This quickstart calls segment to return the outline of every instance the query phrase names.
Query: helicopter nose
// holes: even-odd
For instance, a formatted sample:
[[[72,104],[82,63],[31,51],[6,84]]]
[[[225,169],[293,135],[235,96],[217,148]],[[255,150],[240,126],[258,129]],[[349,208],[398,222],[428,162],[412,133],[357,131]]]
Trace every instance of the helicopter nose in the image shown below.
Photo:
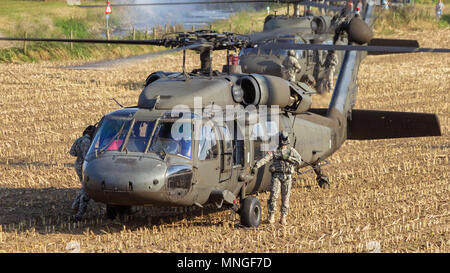
[[[130,206],[164,202],[166,198],[163,193],[165,177],[167,166],[163,161],[152,158],[125,156],[105,156],[90,161],[85,164],[84,177],[85,188],[88,194],[93,200],[113,205],[119,205]]]

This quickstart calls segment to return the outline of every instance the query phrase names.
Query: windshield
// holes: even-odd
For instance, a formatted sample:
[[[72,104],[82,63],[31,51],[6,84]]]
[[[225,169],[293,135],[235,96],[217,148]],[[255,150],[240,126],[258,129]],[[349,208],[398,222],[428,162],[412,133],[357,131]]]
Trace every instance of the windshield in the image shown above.
[[[118,117],[106,117],[102,122],[93,141],[88,153],[100,154],[104,152],[112,151],[145,152],[148,145],[151,153],[152,152],[177,155],[191,158],[192,142],[192,123],[189,121],[179,121],[173,122],[152,120],[148,121],[125,119]],[[152,141],[150,146],[149,144],[150,139]],[[154,137],[151,136],[154,131]],[[158,124],[156,128],[154,124]]]
[[[132,122],[132,120],[106,118],[102,123],[93,141],[88,153],[96,152],[113,151],[119,151],[122,147],[124,141]]]
[[[158,125],[149,150],[153,152],[159,153],[163,152],[163,153],[179,155],[184,157],[191,158],[192,144],[192,123],[188,122],[171,122],[161,121]]]
[[[128,140],[126,146],[126,150],[130,152],[145,152],[145,148],[146,148],[152,132],[156,121],[136,121],[131,132]]]

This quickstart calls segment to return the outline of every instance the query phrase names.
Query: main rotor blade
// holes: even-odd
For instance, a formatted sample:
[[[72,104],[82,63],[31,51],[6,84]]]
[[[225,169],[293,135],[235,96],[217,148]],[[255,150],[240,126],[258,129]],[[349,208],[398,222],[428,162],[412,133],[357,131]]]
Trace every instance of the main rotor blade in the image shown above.
[[[410,47],[419,47],[419,44],[417,40],[394,39],[388,39],[376,38],[372,38],[368,45],[371,46],[391,46]]]
[[[9,41],[14,41],[49,42],[54,42],[77,43],[84,43],[107,44],[115,44],[136,45],[151,45],[160,46],[164,45],[164,40],[116,40],[94,39],[75,39],[53,38],[16,38],[4,37],[0,37],[0,40]]]
[[[343,7],[332,6],[324,4],[317,3],[309,1],[288,1],[266,0],[238,0],[234,1],[202,1],[180,2],[170,2],[148,3],[132,3],[114,4],[110,4],[111,7],[118,7],[141,6],[150,6],[173,5],[189,5],[212,4],[229,4],[250,3],[293,3],[301,5],[312,6],[322,8],[326,8],[326,9],[338,11],[342,9]],[[107,5],[78,5],[78,7],[87,8],[105,8]],[[330,2],[334,2],[347,1],[345,0],[335,0],[337,1],[329,0],[324,0]]]
[[[282,49],[287,50],[291,49],[298,50],[330,50],[353,51],[381,52],[406,53],[426,52],[439,53],[450,53],[450,49],[446,48],[425,48],[409,47],[387,46],[366,46],[344,45],[334,45],[312,44],[299,44],[277,43],[271,43],[260,46],[260,48],[267,49]]]
[[[134,65],[147,60],[167,54],[173,53],[187,49],[191,49],[199,46],[198,44],[194,44],[185,47],[181,47],[172,49],[155,52],[141,55],[132,56],[110,60],[94,62],[76,66],[63,67],[67,69],[84,70],[106,70],[121,66],[129,66]]]
[[[413,40],[393,39],[387,39],[375,38],[370,41],[368,45],[371,46],[392,46],[409,47],[413,47],[420,48],[419,44],[417,40]],[[369,55],[376,55],[391,54],[396,52],[369,52]]]

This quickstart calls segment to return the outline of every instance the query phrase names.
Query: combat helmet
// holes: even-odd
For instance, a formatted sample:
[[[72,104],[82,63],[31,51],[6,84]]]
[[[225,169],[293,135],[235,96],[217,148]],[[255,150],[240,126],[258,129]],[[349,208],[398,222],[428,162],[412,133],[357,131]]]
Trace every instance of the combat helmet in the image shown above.
[[[295,50],[291,49],[289,50],[288,51],[288,56],[296,57],[296,53]]]
[[[288,145],[290,143],[289,140],[289,134],[285,131],[281,131],[279,135],[279,140],[281,145]]]
[[[92,138],[96,130],[96,126],[92,125],[88,125],[90,126],[87,126],[83,132],[83,135],[86,135],[87,134]]]

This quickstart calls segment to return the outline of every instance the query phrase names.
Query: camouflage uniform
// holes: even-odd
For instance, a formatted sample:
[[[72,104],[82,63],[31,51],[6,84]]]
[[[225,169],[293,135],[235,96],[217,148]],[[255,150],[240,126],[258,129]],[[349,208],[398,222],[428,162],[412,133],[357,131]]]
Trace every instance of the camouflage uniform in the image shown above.
[[[283,77],[287,80],[292,81],[296,81],[296,73],[300,71],[301,67],[296,57],[295,56],[295,51],[293,50],[289,50],[288,52],[288,56],[286,57],[282,63],[282,71]]]
[[[77,156],[74,166],[77,174],[78,175],[82,185],[81,189],[75,199],[72,205],[72,208],[77,211],[76,217],[81,218],[84,214],[87,208],[87,205],[90,199],[85,189],[82,179],[82,167],[84,160],[85,156],[87,153],[91,143],[91,139],[89,135],[86,134],[76,140],[72,146],[69,153],[73,156]]]
[[[256,163],[254,167],[259,168],[272,160],[273,161],[270,167],[270,171],[272,172],[272,183],[270,196],[268,202],[269,222],[273,222],[269,219],[272,219],[276,209],[276,202],[281,189],[282,201],[282,205],[281,209],[282,219],[285,219],[288,214],[289,206],[289,201],[292,182],[292,173],[295,172],[295,166],[301,163],[301,157],[297,151],[294,148],[283,145],[274,152],[270,152],[263,158]]]
[[[326,74],[325,79],[327,80],[327,84],[328,92],[332,92],[331,91],[333,88],[333,83],[335,70],[338,64],[338,58],[335,52],[331,51],[327,55],[325,63],[326,69]]]

